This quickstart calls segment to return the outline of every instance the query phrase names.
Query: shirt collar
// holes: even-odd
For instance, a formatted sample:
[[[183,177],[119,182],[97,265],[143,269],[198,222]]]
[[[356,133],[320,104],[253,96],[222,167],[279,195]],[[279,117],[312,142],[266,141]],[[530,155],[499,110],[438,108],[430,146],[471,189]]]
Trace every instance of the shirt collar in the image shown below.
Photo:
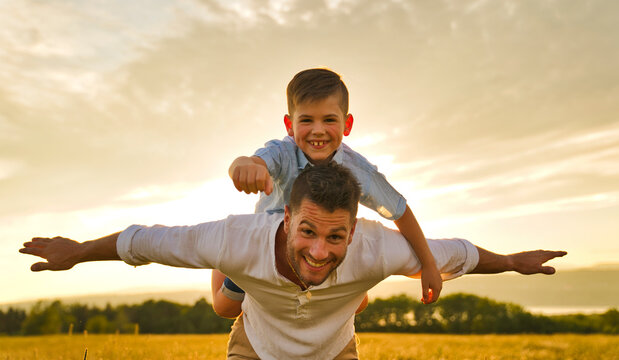
[[[311,164],[301,149],[297,146],[296,149],[296,155],[297,159],[298,169],[301,170],[305,169],[308,165],[312,165]],[[340,144],[333,157],[332,160],[339,164],[343,164],[344,156],[342,148],[342,144]]]

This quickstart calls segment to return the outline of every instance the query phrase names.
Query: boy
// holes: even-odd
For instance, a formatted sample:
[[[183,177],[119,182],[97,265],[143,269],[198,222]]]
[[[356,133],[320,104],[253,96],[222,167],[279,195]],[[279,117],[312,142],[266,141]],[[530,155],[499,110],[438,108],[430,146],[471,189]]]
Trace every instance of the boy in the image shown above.
[[[348,112],[348,91],[340,76],[328,69],[310,69],[299,72],[287,86],[288,114],[283,118],[289,136],[282,141],[274,140],[269,142],[250,157],[238,157],[230,166],[229,173],[237,190],[249,193],[262,192],[256,207],[256,212],[283,212],[288,201],[292,184],[300,171],[307,166],[323,164],[333,161],[337,162],[352,170],[362,186],[361,204],[377,211],[383,217],[394,221],[401,233],[411,245],[422,265],[422,302],[429,303],[436,301],[442,288],[442,280],[423,233],[406,201],[366,159],[342,143],[342,138],[350,134],[354,119]],[[244,292],[217,270],[212,270],[213,309],[222,317],[237,317],[240,313]],[[367,303],[367,295],[358,310],[362,310]],[[312,265],[312,259],[304,259],[308,264]]]

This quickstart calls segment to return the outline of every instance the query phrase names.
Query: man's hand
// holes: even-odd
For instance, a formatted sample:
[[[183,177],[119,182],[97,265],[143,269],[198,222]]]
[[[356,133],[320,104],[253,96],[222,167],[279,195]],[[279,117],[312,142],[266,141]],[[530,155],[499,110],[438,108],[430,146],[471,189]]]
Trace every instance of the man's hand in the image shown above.
[[[536,251],[527,251],[508,255],[509,260],[514,271],[515,271],[521,274],[527,275],[540,273],[548,275],[552,275],[556,272],[555,268],[551,266],[543,266],[546,262],[557,257],[565,256],[568,252],[562,251],[534,250]]]
[[[46,262],[37,262],[31,266],[31,271],[54,270],[66,270],[70,269],[75,265],[80,262],[80,243],[67,238],[57,237],[53,238],[33,238],[32,241],[24,243],[23,248],[19,249],[20,253],[35,255],[47,260]]]
[[[243,191],[248,194],[263,191],[266,195],[270,195],[273,190],[273,183],[265,163],[263,160],[255,156],[253,157],[241,157],[236,159],[231,166],[229,172],[235,186],[238,191]]]
[[[433,263],[431,266],[427,266],[423,267],[421,272],[422,292],[422,297],[421,302],[425,304],[429,304],[437,301],[440,295],[442,288],[442,279],[439,271]]]
[[[79,263],[89,261],[112,260],[121,260],[118,254],[116,245],[120,232],[118,232],[98,239],[80,243],[70,239],[61,237],[47,238],[33,238],[32,241],[24,243],[23,248],[19,249],[19,253],[29,254],[41,257],[47,261],[35,263],[31,266],[31,270],[35,272],[45,270],[67,270]]]
[[[494,253],[479,247],[477,247],[479,255],[479,260],[477,266],[470,272],[480,274],[493,274],[508,271],[513,271],[526,275],[542,273],[550,276],[556,272],[554,267],[544,265],[546,262],[555,258],[564,256],[568,253],[564,251],[534,250],[535,251],[528,251],[507,255],[502,255]]]

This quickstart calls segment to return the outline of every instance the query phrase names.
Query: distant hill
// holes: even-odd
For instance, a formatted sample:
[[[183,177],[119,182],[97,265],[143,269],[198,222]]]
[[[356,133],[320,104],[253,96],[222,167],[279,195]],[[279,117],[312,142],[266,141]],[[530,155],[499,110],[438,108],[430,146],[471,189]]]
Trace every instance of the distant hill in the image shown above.
[[[177,290],[171,291],[164,289],[157,291],[135,292],[126,291],[114,293],[107,293],[88,295],[72,296],[32,300],[13,303],[0,304],[0,309],[5,309],[12,307],[26,309],[30,308],[39,301],[48,302],[59,300],[66,304],[72,304],[77,303],[100,307],[104,307],[108,304],[115,306],[123,304],[139,304],[149,300],[165,300],[182,304],[193,304],[198,300],[203,297],[209,302],[211,302],[211,294],[210,287],[206,283],[202,289],[196,290]]]
[[[619,263],[590,268],[559,271],[553,276],[539,275],[526,276],[515,274],[478,275],[469,275],[444,283],[443,295],[461,292],[469,293],[490,298],[498,301],[515,303],[528,308],[542,309],[547,308],[562,309],[596,309],[619,308]],[[150,299],[163,299],[183,304],[191,304],[203,297],[211,301],[210,287],[205,284],[203,289],[166,291],[165,290],[134,293],[128,292],[58,298],[64,303],[79,303],[102,307],[108,303],[112,305],[141,303]],[[421,297],[420,281],[401,277],[402,280],[394,280],[384,281],[369,291],[370,299],[380,297],[384,298],[404,293],[416,299]],[[5,309],[9,307],[30,308],[36,300],[17,303],[0,304],[0,309]]]
[[[619,307],[619,266],[610,267],[560,271],[551,276],[543,275],[536,275],[526,276],[515,274],[477,275],[471,275],[445,282],[442,294],[446,295],[452,293],[463,292],[491,298],[498,301],[515,303],[528,308],[603,308]],[[403,278],[403,281],[395,281],[383,282],[371,290],[372,297],[387,297],[397,294],[405,293],[415,298],[420,298],[420,285],[418,281],[412,285],[410,280]]]

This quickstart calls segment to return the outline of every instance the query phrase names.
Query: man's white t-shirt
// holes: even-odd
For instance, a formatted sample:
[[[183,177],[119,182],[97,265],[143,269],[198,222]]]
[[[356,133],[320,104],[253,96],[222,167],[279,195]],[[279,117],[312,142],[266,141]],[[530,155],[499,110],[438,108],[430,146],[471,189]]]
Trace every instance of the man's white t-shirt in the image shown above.
[[[128,264],[141,265],[153,262],[180,267],[218,269],[246,291],[246,296],[242,306],[246,334],[252,346],[261,359],[333,359],[354,336],[354,313],[369,289],[390,275],[406,275],[419,273],[421,265],[405,238],[399,232],[387,228],[377,222],[364,219],[358,220],[352,242],[348,247],[347,254],[340,266],[320,286],[311,286],[306,292],[277,272],[275,258],[275,237],[279,226],[283,220],[283,214],[233,215],[223,220],[191,226],[164,227],[159,225],[151,227],[132,225],[120,234],[117,244],[118,255]],[[478,263],[478,252],[473,244],[461,239],[428,240],[428,244],[445,279],[450,279],[471,271]]]

